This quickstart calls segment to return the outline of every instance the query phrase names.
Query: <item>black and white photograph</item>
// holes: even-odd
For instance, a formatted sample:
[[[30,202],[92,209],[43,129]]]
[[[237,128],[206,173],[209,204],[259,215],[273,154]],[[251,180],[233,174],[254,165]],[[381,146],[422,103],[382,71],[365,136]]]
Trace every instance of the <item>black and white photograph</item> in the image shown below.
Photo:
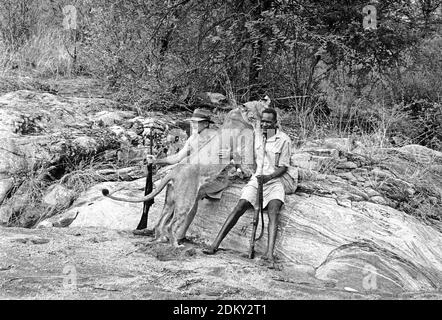
[[[152,308],[157,300],[160,319],[256,317],[268,318],[286,303],[297,301],[442,300],[442,0],[0,0],[0,300],[147,301]]]

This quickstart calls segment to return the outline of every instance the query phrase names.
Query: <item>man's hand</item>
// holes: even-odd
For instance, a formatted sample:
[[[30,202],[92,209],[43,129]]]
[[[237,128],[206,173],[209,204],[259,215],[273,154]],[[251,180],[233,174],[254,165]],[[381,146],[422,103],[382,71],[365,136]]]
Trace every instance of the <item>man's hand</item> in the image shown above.
[[[258,179],[258,183],[261,180],[263,184],[264,184],[270,181],[271,179],[272,181],[272,179],[271,175],[259,175],[255,177]]]
[[[154,164],[156,160],[156,157],[153,155],[147,154],[146,156],[146,160],[147,164]]]

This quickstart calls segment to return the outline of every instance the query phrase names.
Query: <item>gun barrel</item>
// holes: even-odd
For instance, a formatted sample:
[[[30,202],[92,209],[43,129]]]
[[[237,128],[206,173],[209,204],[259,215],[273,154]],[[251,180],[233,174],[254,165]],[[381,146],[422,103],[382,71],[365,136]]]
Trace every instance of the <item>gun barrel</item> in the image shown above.
[[[259,208],[254,211],[254,215],[252,225],[252,234],[251,232],[249,247],[248,258],[253,259],[254,257],[254,251],[255,243],[256,239],[255,239],[259,216]]]
[[[143,203],[143,209],[142,216],[139,223],[137,227],[137,230],[139,230],[147,228],[148,217],[148,213],[151,206],[154,202],[154,199],[152,199],[148,201]],[[153,167],[152,163],[151,163],[147,165],[147,173],[144,196],[145,195],[147,195],[151,193],[153,189]],[[152,132],[149,138],[150,138],[150,153],[153,154],[153,141]]]

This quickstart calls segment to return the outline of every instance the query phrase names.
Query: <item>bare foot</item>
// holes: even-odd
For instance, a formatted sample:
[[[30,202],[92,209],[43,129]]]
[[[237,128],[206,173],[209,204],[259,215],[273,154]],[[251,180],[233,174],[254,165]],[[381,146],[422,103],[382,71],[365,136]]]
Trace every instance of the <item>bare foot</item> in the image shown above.
[[[268,255],[264,255],[262,256],[261,256],[258,263],[260,264],[258,265],[264,266],[270,269],[273,269],[278,271],[282,271],[283,268],[281,264],[277,263],[275,258],[273,257],[269,257]]]
[[[175,240],[172,244],[173,247],[177,249],[181,249],[187,247],[183,244],[180,244],[176,241]]]
[[[273,258],[265,255],[264,255],[259,258],[258,263],[259,265],[267,267],[270,269],[274,269],[275,267],[275,262]]]
[[[269,257],[265,255],[264,255],[262,256],[261,256],[259,260],[264,263],[274,262],[274,261],[273,257]]]

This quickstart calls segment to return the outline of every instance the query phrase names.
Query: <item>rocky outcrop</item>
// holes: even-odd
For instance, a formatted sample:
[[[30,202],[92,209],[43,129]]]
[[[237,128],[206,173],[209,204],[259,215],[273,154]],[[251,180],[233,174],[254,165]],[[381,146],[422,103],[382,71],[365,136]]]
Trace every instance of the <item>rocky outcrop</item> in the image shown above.
[[[375,290],[387,292],[436,290],[442,285],[441,234],[438,230],[387,206],[362,201],[354,203],[347,207],[338,205],[335,199],[301,193],[288,196],[284,209],[281,213],[277,249],[279,255],[283,260],[314,267],[318,278],[334,281],[339,288],[349,287],[361,292]],[[214,239],[213,229],[218,230],[232,208],[231,204],[238,200],[239,187],[231,189],[219,203],[203,202],[197,216],[192,231],[205,239]],[[252,216],[250,211],[226,238],[223,247],[247,252],[250,223]],[[258,250],[262,253],[267,242],[265,235],[258,245]]]
[[[283,264],[309,266],[314,272],[316,278],[333,283],[337,288],[366,293],[373,292],[388,294],[407,292],[440,290],[442,286],[442,224],[427,216],[431,223],[426,224],[414,214],[411,205],[416,196],[423,192],[418,181],[413,181],[405,173],[419,164],[402,156],[402,150],[379,150],[376,159],[336,148],[331,148],[330,143],[298,149],[291,160],[298,165],[301,180],[296,194],[287,196],[284,208],[281,212],[276,250]],[[121,187],[121,195],[141,194],[144,183],[144,178],[133,182],[99,185],[90,190],[77,200],[72,209],[65,215],[53,219],[45,226],[60,226],[63,219],[70,219],[75,227],[97,226],[119,229],[134,229],[139,221],[142,205],[116,202],[101,197],[100,190],[103,186],[114,190]],[[189,234],[208,243],[212,241],[239,197],[243,184],[236,183],[225,191],[220,201],[202,200],[195,219],[189,230]],[[251,228],[252,212],[248,211],[222,243],[222,248],[247,252],[249,235]],[[163,205],[164,191],[155,201],[149,215],[149,226],[154,226]],[[441,205],[440,192],[442,188],[440,182],[432,184],[426,195],[430,192],[435,198],[433,207]],[[437,160],[427,170],[430,177],[440,173]],[[267,241],[265,232],[263,237],[257,244],[258,253],[264,252]],[[407,205],[411,208],[409,214],[401,210]]]
[[[42,201],[42,197],[49,192],[48,187],[59,180],[63,183],[72,185],[76,174],[71,172],[80,167],[90,166],[89,177],[80,177],[80,184],[87,188],[92,181],[121,180],[131,180],[144,176],[144,171],[140,166],[142,157],[147,150],[145,131],[145,122],[153,119],[137,117],[134,112],[118,110],[115,102],[102,98],[92,98],[64,97],[45,92],[37,92],[26,90],[20,90],[8,93],[0,97],[0,223],[19,226],[30,227],[42,219],[55,214],[54,207],[63,208]],[[155,137],[155,148],[155,153],[167,152],[166,148],[173,145],[176,149],[182,146],[185,136],[184,131],[167,127],[174,122],[166,118],[159,122],[164,126]],[[172,134],[171,138],[167,140],[164,136]]]
[[[200,92],[195,95],[195,106],[202,107],[210,107],[214,109],[214,110],[221,109],[227,109],[225,110],[231,109],[233,105],[231,101],[225,96],[223,94],[210,92]]]
[[[44,192],[44,183],[55,178],[59,178],[65,171],[66,166],[82,161],[107,149],[117,148],[120,144],[111,132],[93,128],[92,123],[88,118],[87,113],[99,108],[110,107],[113,103],[105,99],[97,99],[93,101],[80,98],[62,98],[49,93],[39,93],[23,90],[6,94],[0,97],[0,197],[1,203],[0,214],[2,222],[11,222],[26,226],[30,226],[38,220],[39,214],[26,217],[24,211],[29,211],[29,206],[40,212],[45,211],[44,204],[40,203],[39,193]]]
[[[300,182],[296,193],[288,197],[280,217],[276,251],[286,271],[302,266],[318,279],[338,288],[353,292],[389,294],[440,290],[442,286],[442,227],[440,222],[442,209],[442,158],[440,153],[416,145],[390,149],[369,149],[352,139],[327,139],[303,144],[292,156],[292,163],[298,167]],[[68,227],[95,227],[120,230],[134,230],[139,220],[143,204],[118,203],[101,196],[101,188],[118,189],[121,195],[143,194],[144,182],[140,159],[148,146],[144,133],[144,118],[137,118],[133,112],[116,111],[114,103],[105,99],[69,98],[28,91],[19,91],[0,96],[0,222],[29,227],[38,223],[39,228]],[[226,189],[221,200],[202,200],[195,219],[189,230],[189,235],[207,243],[211,242],[238,199],[243,184],[239,181]],[[222,243],[223,248],[245,253],[248,247],[252,211],[248,211]],[[173,131],[168,118],[164,115],[160,124],[165,129],[154,153],[166,152],[167,142],[181,142],[186,138],[182,130]],[[94,167],[75,180],[67,165],[72,162],[78,164],[93,157],[103,163],[120,163],[119,167]],[[163,207],[164,192],[157,197],[149,215],[149,226],[155,225]],[[73,182],[91,181],[79,196],[68,185]],[[258,254],[263,252],[267,241],[265,236],[256,244]],[[102,178],[87,180],[88,175],[96,175]],[[154,175],[158,180],[164,171]]]

